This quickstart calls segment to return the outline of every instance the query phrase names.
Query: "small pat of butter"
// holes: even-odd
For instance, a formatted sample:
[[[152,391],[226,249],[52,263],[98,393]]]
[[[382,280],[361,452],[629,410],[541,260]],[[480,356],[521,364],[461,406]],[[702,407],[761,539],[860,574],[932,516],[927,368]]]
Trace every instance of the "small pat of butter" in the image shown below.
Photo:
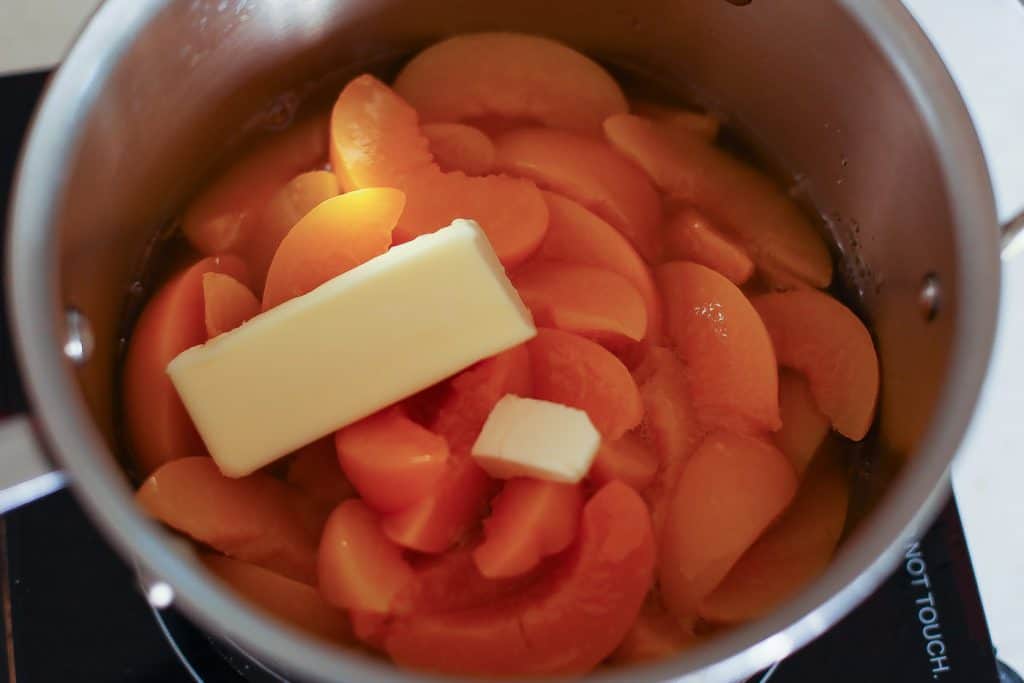
[[[499,400],[489,415],[472,449],[472,454],[480,466],[493,477],[506,479],[522,475],[557,482],[576,483],[586,475],[600,447],[601,437],[584,411],[557,403],[515,396],[510,394]]]
[[[239,328],[180,354],[166,369],[219,469],[229,476],[243,476],[304,445],[436,383],[481,360],[532,338],[537,331],[481,229],[472,221],[456,220],[451,226],[402,244],[303,295],[261,314]]]

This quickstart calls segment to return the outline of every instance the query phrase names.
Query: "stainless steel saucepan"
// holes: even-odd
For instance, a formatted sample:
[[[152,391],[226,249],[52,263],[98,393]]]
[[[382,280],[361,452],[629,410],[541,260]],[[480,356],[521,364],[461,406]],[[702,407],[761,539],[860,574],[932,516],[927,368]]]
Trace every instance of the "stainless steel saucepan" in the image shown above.
[[[797,189],[818,209],[836,247],[841,283],[857,300],[876,337],[883,371],[883,392],[876,435],[860,454],[858,494],[866,512],[825,574],[779,610],[663,663],[592,676],[607,681],[735,680],[757,671],[821,634],[876,588],[895,566],[908,540],[928,523],[948,494],[948,469],[971,417],[986,368],[996,323],[1001,239],[989,178],[972,122],[945,67],[908,13],[894,0],[779,0],[731,3],[724,0],[626,0],[478,2],[454,0],[107,0],[88,24],[47,89],[24,150],[13,198],[6,266],[10,315],[33,416],[12,419],[0,428],[4,507],[47,492],[68,479],[90,515],[125,557],[136,563],[153,600],[172,601],[210,632],[285,673],[307,680],[382,681],[425,680],[379,660],[327,647],[258,615],[208,577],[189,550],[139,512],[118,453],[115,428],[116,368],[126,301],[155,234],[196,187],[230,137],[255,115],[284,105],[307,84],[327,73],[356,73],[368,66],[393,62],[443,35],[490,28],[549,34],[611,63],[642,71],[726,117],[796,180]]]

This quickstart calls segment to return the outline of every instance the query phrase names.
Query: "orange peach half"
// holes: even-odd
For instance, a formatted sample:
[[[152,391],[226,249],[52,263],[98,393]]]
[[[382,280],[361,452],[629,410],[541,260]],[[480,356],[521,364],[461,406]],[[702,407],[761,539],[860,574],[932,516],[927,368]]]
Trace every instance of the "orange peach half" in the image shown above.
[[[531,120],[548,126],[599,135],[602,121],[608,116],[627,111],[627,102],[617,82],[597,63],[570,47],[545,37],[513,33],[494,32],[458,35],[435,44],[420,52],[401,71],[395,81],[395,90],[415,107],[425,122],[454,121],[487,117]]]
[[[753,298],[753,304],[768,330],[780,365],[796,370],[806,377],[818,407],[830,420],[835,429],[850,439],[859,440],[865,436],[873,421],[879,388],[879,365],[871,335],[859,318],[848,308],[831,296],[815,290],[795,290],[787,292],[763,295]]]
[[[826,287],[832,279],[832,262],[826,244],[808,219],[786,193],[766,176],[696,136],[668,136],[652,122],[633,115],[618,115],[609,118],[604,125],[606,135],[616,149],[644,169],[658,186],[673,198],[697,207],[729,233],[740,239],[748,249],[755,262],[778,266],[817,287]]]
[[[659,562],[659,581],[665,606],[682,623],[692,623],[701,602],[719,585],[743,554],[790,503],[797,489],[797,476],[785,455],[761,439],[727,432],[717,432],[709,435],[687,463],[676,486],[662,535]]]

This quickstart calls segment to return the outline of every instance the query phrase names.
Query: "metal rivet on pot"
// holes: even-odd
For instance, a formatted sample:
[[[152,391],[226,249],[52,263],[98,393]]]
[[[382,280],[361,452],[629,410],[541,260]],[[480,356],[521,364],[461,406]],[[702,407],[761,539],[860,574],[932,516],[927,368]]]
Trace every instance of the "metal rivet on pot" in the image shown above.
[[[938,276],[934,273],[929,273],[923,277],[921,290],[919,296],[919,302],[922,314],[926,321],[932,321],[938,316],[941,306],[941,285]]]
[[[95,341],[91,326],[87,318],[76,307],[68,307],[65,312],[65,338],[63,349],[65,356],[76,365],[81,365],[88,361],[94,351]]]
[[[149,584],[145,589],[145,595],[147,600],[152,607],[156,609],[163,609],[168,607],[173,603],[174,597],[174,590],[169,584],[161,580],[157,580]]]

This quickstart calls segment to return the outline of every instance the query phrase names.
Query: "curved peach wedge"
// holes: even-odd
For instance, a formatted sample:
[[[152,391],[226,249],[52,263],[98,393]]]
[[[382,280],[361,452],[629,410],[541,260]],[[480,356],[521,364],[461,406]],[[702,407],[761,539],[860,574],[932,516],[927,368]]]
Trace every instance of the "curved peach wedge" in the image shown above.
[[[378,79],[368,74],[353,78],[341,91],[331,113],[329,150],[332,166],[342,190],[347,191],[369,187],[398,187],[401,180],[432,170],[440,172],[429,147],[429,140],[422,133],[417,112],[400,96]]]
[[[460,675],[507,676],[582,674],[590,670],[614,650],[634,622],[649,589],[656,552],[646,507],[637,494],[625,484],[614,482],[600,489],[583,508],[578,540],[541,582],[503,601],[475,609],[432,615],[412,615],[394,620],[384,639],[386,650],[399,665]]]
[[[588,478],[597,486],[601,486],[612,481],[621,481],[641,493],[654,481],[659,469],[659,458],[636,432],[629,432],[618,440],[612,441],[603,441],[588,474]]]
[[[564,131],[542,128],[523,128],[505,133],[495,140],[497,168],[512,175],[533,180],[543,189],[554,191],[580,203],[618,229],[645,259],[652,261],[657,259],[659,248],[658,230],[662,219],[661,200],[651,182],[641,169],[618,153],[604,141]]]
[[[239,251],[249,240],[259,211],[274,192],[296,174],[314,168],[327,158],[327,123],[324,116],[316,116],[297,123],[289,129],[266,139],[231,165],[190,202],[186,208],[183,220],[183,230],[188,241],[202,254],[213,255]]]
[[[702,214],[691,208],[685,208],[673,217],[665,228],[666,251],[669,257],[676,260],[692,261],[716,270],[735,284],[742,285],[754,274],[755,264],[743,250],[716,231]]]
[[[537,579],[537,571],[510,578],[493,579],[483,576],[478,569],[470,546],[466,545],[439,555],[428,555],[415,558],[413,565],[415,580],[409,589],[398,596],[399,611],[403,613],[430,614],[458,611],[490,605],[523,589]]]
[[[493,170],[496,154],[494,144],[487,135],[477,128],[463,123],[430,123],[421,125],[421,132],[428,139],[430,152],[443,172],[460,171],[472,176],[479,176],[487,174]]]
[[[374,651],[383,652],[384,646],[383,639],[385,635],[385,629],[392,617],[387,614],[357,609],[350,609],[348,613],[354,635],[363,645]],[[402,598],[398,597],[395,602],[402,603]],[[398,611],[403,611],[406,609],[403,605]]]
[[[527,478],[508,480],[491,504],[492,514],[484,521],[485,539],[473,552],[474,560],[481,574],[488,578],[507,578],[522,575],[534,569],[545,557],[559,553],[572,543],[576,536],[583,499],[579,486]]]
[[[464,536],[469,528],[479,521],[492,490],[492,480],[465,454],[453,454],[443,475],[436,485],[432,494],[405,509],[382,516],[381,528],[388,537],[403,547],[425,553],[440,553],[449,549]]]
[[[673,198],[690,204],[701,210],[725,230],[743,242],[755,262],[778,266],[817,287],[826,287],[832,278],[832,262],[825,242],[789,196],[764,175],[695,136],[668,136],[654,124],[634,115],[617,115],[604,121],[605,134],[614,147],[645,170],[659,187]]]
[[[470,177],[460,172],[444,173],[434,160],[427,139],[421,132],[416,111],[386,85],[372,76],[363,75],[349,82],[339,96],[332,111],[330,152],[334,170],[344,190],[374,187],[394,187],[406,193],[406,204],[395,230],[395,242],[403,242],[447,226],[456,218],[471,218],[480,224],[501,262],[509,268],[525,260],[537,249],[547,228],[547,207],[533,182],[497,175]]]
[[[548,38],[514,33],[475,33],[455,36],[435,44],[422,51],[402,69],[395,81],[395,90],[413,105],[425,122],[454,121],[490,116],[512,119],[529,119],[549,126],[596,134],[600,133],[602,121],[608,116],[627,111],[627,102],[617,83],[600,65],[573,49]]]
[[[644,300],[647,311],[648,338],[656,341],[660,337],[663,317],[661,300],[650,269],[626,238],[605,221],[575,201],[551,192],[543,192],[549,215],[548,231],[537,255],[542,259],[585,264],[613,271],[626,278],[640,293]]]
[[[714,115],[660,104],[648,101],[632,101],[631,106],[632,113],[648,119],[655,123],[668,135],[680,135],[697,136],[709,143],[713,142],[718,135],[722,122]]]
[[[320,542],[317,574],[319,589],[325,600],[335,607],[379,613],[390,613],[396,605],[396,598],[414,582],[414,573],[398,547],[381,532],[377,515],[359,500],[349,500],[340,504],[329,516]]]
[[[537,250],[547,229],[547,208],[536,186],[531,182],[502,175],[471,177],[458,173],[444,173],[439,170],[430,170],[401,181],[399,185],[408,195],[408,204],[395,230],[396,241],[406,241],[449,225],[454,219],[469,216],[481,226],[499,259],[506,268],[511,268],[524,261]]]
[[[301,448],[292,455],[285,474],[285,481],[299,490],[328,513],[343,501],[356,496],[356,490],[342,472],[332,437],[324,437]]]
[[[655,531],[660,534],[673,490],[688,459],[704,438],[705,430],[698,420],[691,400],[686,369],[673,351],[659,347],[651,347],[635,373],[639,383],[639,389],[644,408],[642,429],[652,443],[659,458],[657,474],[649,489],[643,493],[652,510],[652,521]]]
[[[497,402],[506,394],[529,396],[532,390],[532,382],[529,353],[525,345],[519,345],[484,360],[454,377],[450,384],[450,390],[443,400],[435,418],[430,426],[432,431],[446,438],[451,449],[457,452],[469,453],[491,411]]]
[[[317,170],[303,173],[293,178],[275,192],[264,207],[258,212],[247,238],[239,249],[250,269],[255,290],[263,291],[268,270],[279,245],[293,227],[318,204],[339,194],[338,180],[330,171]]]
[[[879,371],[878,360],[870,333],[857,316],[840,302],[826,294],[813,290],[795,290],[788,292],[764,295],[753,298],[753,304],[768,330],[780,364],[803,373],[806,377],[819,409],[827,416],[836,430],[852,440],[860,440],[865,436],[873,421],[879,388]]]
[[[788,456],[798,474],[802,475],[815,454],[830,432],[830,423],[827,417],[819,410],[805,378],[799,374],[787,369],[782,369],[779,374],[779,401],[782,426],[772,437],[777,447]]]
[[[677,655],[696,641],[696,636],[682,628],[678,622],[659,604],[649,597],[632,627],[616,650],[611,659],[617,665],[655,661]]]
[[[243,282],[247,281],[247,269],[239,258],[228,255],[221,257],[207,257],[180,272],[161,287],[146,305],[130,337],[123,375],[123,405],[126,430],[134,461],[140,475],[147,475],[164,463],[177,458],[205,454],[206,449],[166,372],[166,365],[182,352],[207,340],[203,279],[206,273],[221,273]]]
[[[625,277],[608,270],[579,264],[539,261],[522,266],[510,277],[523,302],[530,310],[537,325],[543,325],[578,334],[611,345],[644,339],[647,329],[646,308],[642,296]]]
[[[747,284],[759,284],[763,290],[757,293],[774,292],[782,292],[800,289],[812,289],[811,285],[785,270],[777,266],[761,263],[756,270],[759,282]]]
[[[843,530],[847,513],[849,488],[846,474],[839,459],[832,453],[825,452],[811,463],[796,496],[787,510],[744,554],[717,588],[700,604],[700,615],[705,619],[718,622],[735,623],[762,616],[794,594],[823,572],[832,557]]]
[[[790,503],[797,489],[797,476],[785,455],[758,438],[725,432],[716,432],[709,435],[689,460],[681,474],[671,501],[662,538],[659,562],[659,580],[666,608],[682,623],[691,623],[702,600],[714,590],[741,556]]]
[[[598,344],[580,336],[558,330],[541,328],[534,339],[527,343],[532,367],[534,397],[574,407],[586,412],[603,438],[615,440],[640,423],[643,415],[643,408],[636,383],[620,360]]]
[[[309,584],[314,584],[317,544],[322,516],[296,489],[263,473],[256,473],[240,478],[229,478],[221,474],[211,457],[199,456],[179,459],[166,463],[147,479],[136,493],[136,500],[148,514],[175,529],[231,557],[258,565],[293,579]]]
[[[327,641],[337,643],[351,643],[354,637],[345,613],[327,604],[315,588],[280,575],[258,566],[210,553],[204,553],[200,558],[206,568],[239,595],[268,613],[289,624]]]
[[[393,408],[379,412],[340,430],[335,435],[335,445],[342,470],[366,503],[379,512],[391,512],[405,509],[431,495],[446,470],[449,452],[446,440],[412,421],[398,410]]]
[[[744,424],[762,430],[773,431],[779,428],[778,381],[776,358],[768,331],[748,299],[732,282],[712,269],[690,262],[677,261],[662,265],[655,272],[666,304],[668,333],[677,353],[690,370],[690,392],[700,420],[712,426],[741,429]]]
[[[260,312],[260,302],[247,287],[226,273],[208,272],[202,275],[204,306],[204,319],[208,340],[239,326]]]
[[[392,231],[405,205],[405,196],[401,191],[391,188],[374,188],[345,193],[320,203],[294,226],[280,243],[268,270],[262,304],[265,311],[287,300],[306,294],[325,282],[387,251],[392,241]]]

